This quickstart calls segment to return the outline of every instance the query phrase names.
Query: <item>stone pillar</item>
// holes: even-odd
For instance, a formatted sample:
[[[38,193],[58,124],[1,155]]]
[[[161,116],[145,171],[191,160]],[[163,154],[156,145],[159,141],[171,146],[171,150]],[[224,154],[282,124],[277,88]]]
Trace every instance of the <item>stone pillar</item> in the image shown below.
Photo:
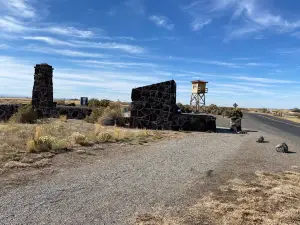
[[[33,109],[35,109],[41,117],[46,117],[50,116],[51,112],[52,111],[54,106],[53,99],[53,70],[52,66],[51,66],[47,64],[38,64],[35,66],[34,83],[32,95],[32,103]]]

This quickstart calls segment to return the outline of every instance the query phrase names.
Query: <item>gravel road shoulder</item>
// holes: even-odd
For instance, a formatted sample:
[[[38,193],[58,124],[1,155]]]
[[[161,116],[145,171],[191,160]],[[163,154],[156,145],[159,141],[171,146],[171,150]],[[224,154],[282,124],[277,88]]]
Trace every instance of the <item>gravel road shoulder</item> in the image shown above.
[[[136,214],[159,210],[163,211],[178,212],[187,205],[191,204],[202,195],[220,185],[223,181],[240,176],[251,176],[252,172],[258,170],[284,170],[296,165],[299,160],[298,154],[277,154],[274,149],[274,143],[279,143],[278,136],[261,132],[251,132],[243,135],[233,134],[225,134],[191,133],[186,137],[179,139],[166,140],[149,145],[136,147],[122,151],[113,151],[107,154],[103,154],[102,158],[96,161],[73,168],[63,169],[49,177],[0,193],[0,221],[4,224],[133,224]],[[261,144],[256,143],[256,138],[261,135],[265,136],[269,143]],[[290,149],[296,149],[297,145],[290,143]]]

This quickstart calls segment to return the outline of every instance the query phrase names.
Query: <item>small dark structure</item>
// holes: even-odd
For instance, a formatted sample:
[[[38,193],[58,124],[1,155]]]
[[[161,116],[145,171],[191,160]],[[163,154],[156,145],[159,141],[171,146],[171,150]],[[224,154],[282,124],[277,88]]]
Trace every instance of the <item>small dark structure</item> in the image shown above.
[[[88,97],[81,97],[80,102],[81,106],[88,106]]]
[[[202,131],[216,131],[216,116],[205,114],[180,114],[179,108],[176,104],[176,84],[174,80],[163,82],[133,89],[131,97],[132,101],[131,108],[132,106],[130,122],[131,121],[130,127],[137,128],[173,130]]]

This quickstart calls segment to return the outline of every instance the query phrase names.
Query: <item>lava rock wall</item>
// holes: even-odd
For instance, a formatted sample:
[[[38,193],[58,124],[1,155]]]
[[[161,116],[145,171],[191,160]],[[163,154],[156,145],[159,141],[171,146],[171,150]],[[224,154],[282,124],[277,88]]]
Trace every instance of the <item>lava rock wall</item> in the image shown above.
[[[38,64],[35,66],[34,81],[34,82],[32,94],[32,105],[34,109],[38,112],[38,116],[41,117],[50,117],[53,112],[52,112],[54,107],[53,98],[53,67],[47,64]]]
[[[132,99],[130,125],[133,128],[140,128],[164,130],[182,130],[199,131],[216,130],[216,119],[214,116],[205,114],[201,115],[197,114],[182,114],[178,112],[179,107],[176,104],[176,84],[174,80],[163,82],[133,89],[131,97]]]
[[[75,119],[82,120],[84,119],[92,113],[92,110],[86,107],[74,107],[62,106],[58,106],[57,105],[55,114],[60,115],[67,115],[67,119]]]
[[[53,108],[47,112],[48,117],[54,118],[58,118],[61,115],[66,115],[68,120],[69,119],[75,119],[82,120],[84,119],[91,114],[92,110],[86,107],[74,107],[62,106],[58,106],[54,108]],[[17,112],[22,105],[16,104],[9,104],[5,105],[0,105],[0,121],[8,121],[13,114]]]
[[[176,103],[176,84],[174,80],[169,81],[133,89],[131,97],[132,101],[131,108],[131,120],[132,118],[131,126],[134,127],[152,129],[164,129],[168,130],[172,128],[172,119],[176,113],[177,108]]]
[[[22,105],[18,104],[9,104],[5,105],[0,105],[0,121],[5,121],[9,120],[9,119],[13,114],[17,112]]]

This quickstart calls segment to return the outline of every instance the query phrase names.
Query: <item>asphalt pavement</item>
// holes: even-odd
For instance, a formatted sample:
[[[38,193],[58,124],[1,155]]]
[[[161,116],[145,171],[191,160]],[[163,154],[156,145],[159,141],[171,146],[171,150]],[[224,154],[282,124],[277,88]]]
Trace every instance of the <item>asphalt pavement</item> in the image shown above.
[[[279,136],[293,138],[300,138],[300,124],[273,116],[263,114],[249,113],[244,113],[243,123],[243,127],[261,131],[278,135]]]

